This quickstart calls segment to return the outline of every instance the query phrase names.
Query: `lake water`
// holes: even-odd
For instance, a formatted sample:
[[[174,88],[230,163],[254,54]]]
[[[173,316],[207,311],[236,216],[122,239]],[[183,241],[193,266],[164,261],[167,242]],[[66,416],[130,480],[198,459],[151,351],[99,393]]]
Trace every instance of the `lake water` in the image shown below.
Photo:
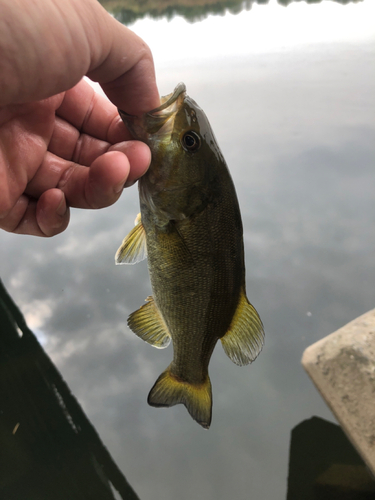
[[[255,5],[237,15],[211,16],[192,25],[179,16],[169,21],[146,18],[130,26],[153,50],[161,95],[171,92],[179,81],[184,81],[189,95],[205,110],[232,173],[242,210],[246,258],[248,295],[265,324],[266,347],[252,366],[237,368],[217,345],[210,366],[214,402],[212,427],[207,432],[196,424],[182,405],[165,410],[149,407],[146,400],[150,387],[172,359],[172,349],[156,350],[139,340],[126,326],[127,315],[144,303],[150,289],[146,263],[119,267],[114,265],[114,254],[138,212],[137,187],[128,188],[115,206],[96,212],[72,210],[71,223],[65,234],[46,240],[0,232],[1,261],[0,274],[7,288],[24,313],[29,324],[75,394],[112,455],[142,500],[240,499],[273,500],[286,498],[290,432],[294,426],[313,415],[335,420],[299,363],[304,349],[375,306],[375,252],[375,6],[372,0],[344,5],[330,1],[309,5],[300,1],[284,7],[273,1],[266,5]]]

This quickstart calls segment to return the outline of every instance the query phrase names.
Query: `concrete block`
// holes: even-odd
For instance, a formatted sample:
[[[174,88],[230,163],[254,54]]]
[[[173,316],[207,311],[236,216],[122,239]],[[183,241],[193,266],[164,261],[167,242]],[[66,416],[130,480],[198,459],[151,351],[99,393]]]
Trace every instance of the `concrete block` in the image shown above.
[[[349,323],[343,327],[307,348],[304,352],[302,359],[302,364],[324,399],[336,417],[346,434],[374,475],[375,475],[375,308]]]

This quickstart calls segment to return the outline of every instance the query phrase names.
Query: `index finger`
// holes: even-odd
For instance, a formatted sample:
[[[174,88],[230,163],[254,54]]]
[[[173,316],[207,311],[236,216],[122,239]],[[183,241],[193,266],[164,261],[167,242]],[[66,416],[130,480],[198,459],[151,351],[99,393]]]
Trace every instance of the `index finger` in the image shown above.
[[[117,108],[107,99],[96,92],[85,80],[81,80],[78,84],[71,89],[65,92],[64,98],[56,112],[57,115],[82,133],[107,142],[111,144],[131,139],[131,135],[119,116]]]

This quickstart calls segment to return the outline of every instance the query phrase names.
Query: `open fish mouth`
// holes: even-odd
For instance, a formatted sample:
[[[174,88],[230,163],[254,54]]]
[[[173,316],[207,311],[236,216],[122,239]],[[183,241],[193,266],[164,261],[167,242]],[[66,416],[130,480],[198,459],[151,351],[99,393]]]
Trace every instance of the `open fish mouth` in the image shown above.
[[[150,136],[163,137],[163,140],[170,138],[174,124],[174,119],[184,100],[186,95],[186,85],[182,82],[177,85],[172,93],[162,97],[160,106],[140,116],[136,116],[130,115],[119,109],[119,114],[131,132],[134,138],[149,143]]]
[[[146,114],[151,115],[156,115],[161,113],[165,110],[170,107],[178,101],[182,93],[186,93],[186,87],[184,83],[180,82],[175,88],[173,92],[165,96],[161,96],[161,105],[153,110],[152,110]]]
[[[175,118],[186,96],[186,87],[184,83],[179,83],[171,94],[161,97],[161,105],[145,115],[145,126],[149,134],[154,136],[159,139],[168,142],[170,139],[174,128]]]

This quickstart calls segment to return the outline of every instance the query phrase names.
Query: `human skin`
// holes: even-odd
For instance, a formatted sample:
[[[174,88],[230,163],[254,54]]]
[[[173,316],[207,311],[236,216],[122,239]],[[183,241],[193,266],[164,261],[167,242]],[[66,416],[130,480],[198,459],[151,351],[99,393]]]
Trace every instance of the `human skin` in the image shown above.
[[[44,236],[52,236],[65,230],[69,222],[69,207],[97,209],[111,205],[119,198],[124,187],[132,184],[146,171],[150,162],[150,151],[145,144],[132,140],[117,111],[117,107],[131,114],[139,114],[157,107],[160,102],[155,80],[153,60],[150,50],[142,40],[108,14],[96,0],[0,0],[0,228],[11,232]],[[81,78],[85,75],[100,84],[110,101],[96,93],[88,83]]]

